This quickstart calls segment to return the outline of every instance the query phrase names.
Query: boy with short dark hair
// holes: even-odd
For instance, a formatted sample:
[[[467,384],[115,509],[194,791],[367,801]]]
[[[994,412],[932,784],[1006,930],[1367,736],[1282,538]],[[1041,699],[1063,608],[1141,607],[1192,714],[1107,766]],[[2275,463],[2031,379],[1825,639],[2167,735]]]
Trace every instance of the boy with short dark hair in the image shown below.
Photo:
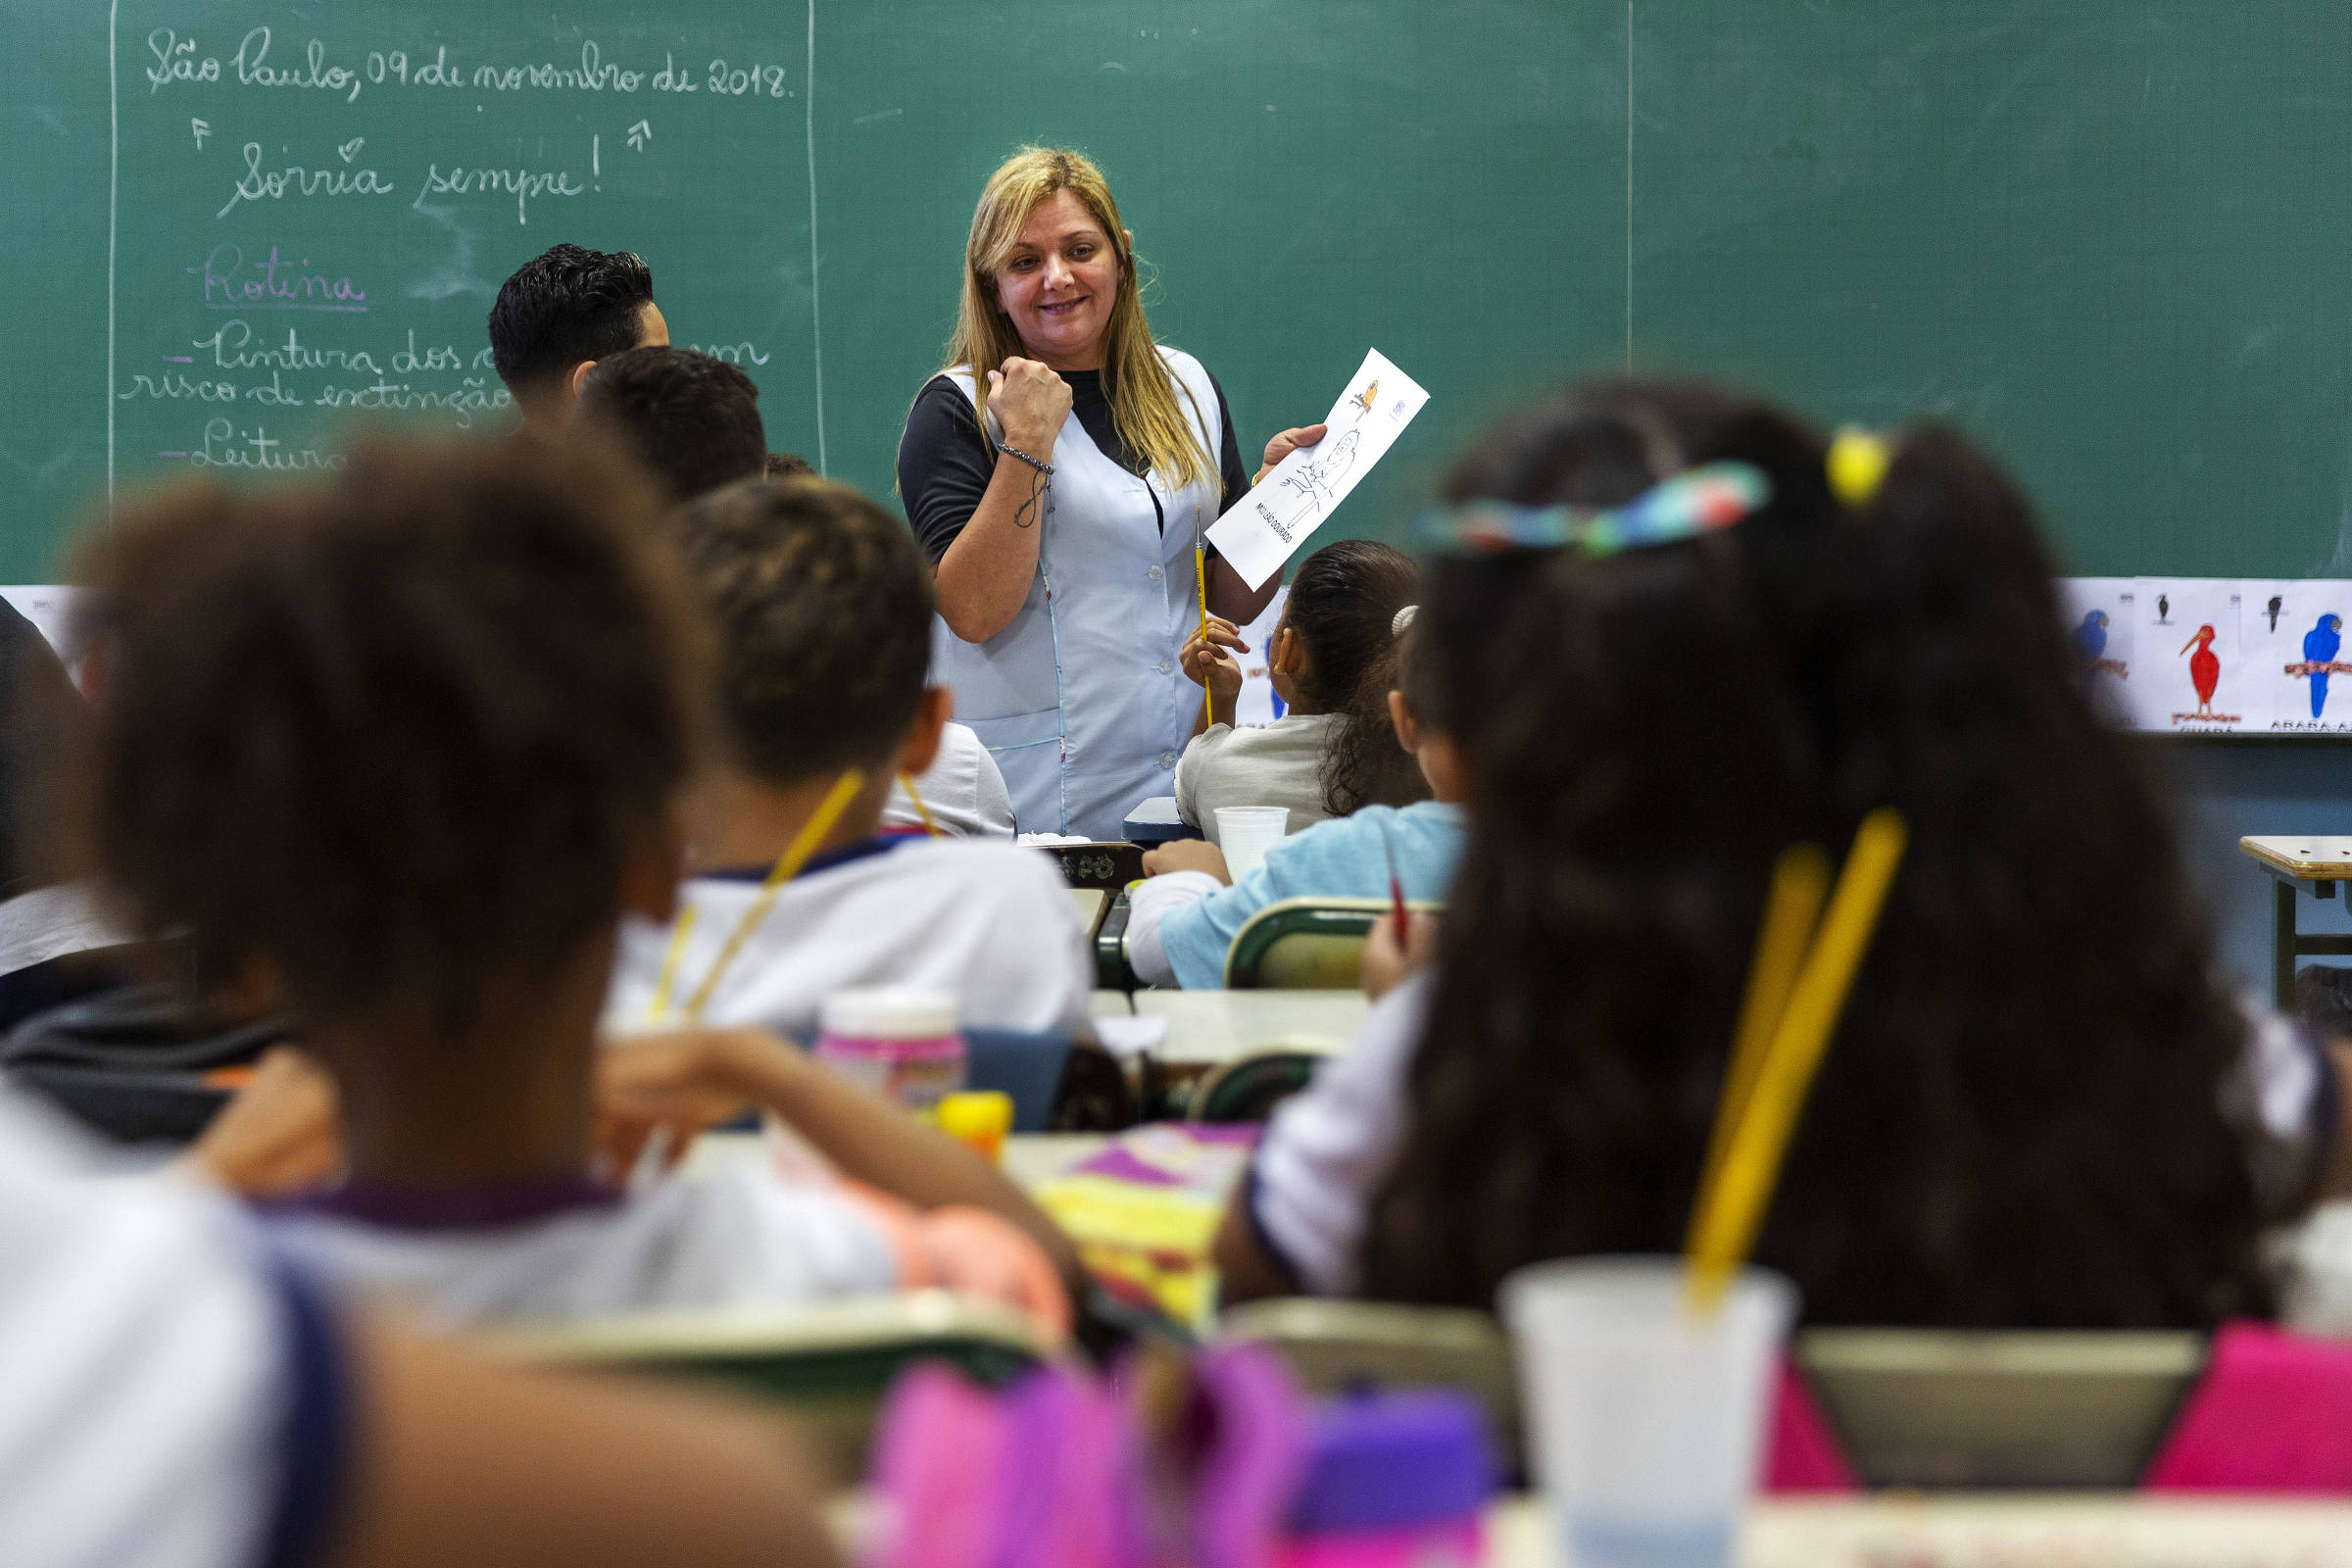
[[[675,514],[670,522],[718,641],[716,711],[721,757],[690,809],[696,868],[684,896],[695,917],[682,938],[637,923],[626,932],[608,1017],[628,1027],[673,1021],[699,998],[708,1004],[697,1022],[758,1025],[809,1039],[824,997],[844,987],[896,983],[954,993],[964,1025],[1024,1031],[1076,1030],[1086,1021],[1091,975],[1084,940],[1057,870],[1045,854],[1005,842],[877,833],[893,780],[921,772],[934,759],[953,694],[925,684],[933,605],[928,575],[906,528],[853,489],[820,480],[734,485]],[[835,790],[852,790],[847,806],[763,913],[761,890],[780,858]]]
[[[671,500],[683,503],[732,482],[763,474],[768,462],[765,432],[757,407],[758,387],[742,369],[700,352],[666,346],[644,346],[597,362],[581,379],[571,438],[581,444],[612,442],[665,488]]]
[[[86,777],[74,793],[101,876],[138,935],[179,934],[200,971],[284,1009],[339,1090],[342,1180],[280,1210],[277,1233],[292,1251],[335,1277],[411,1297],[438,1322],[465,1323],[663,1308],[761,1306],[954,1278],[928,1210],[969,1206],[1017,1270],[1052,1274],[999,1218],[1067,1263],[1067,1242],[993,1168],[768,1035],[707,1032],[605,1048],[596,1030],[623,914],[665,920],[675,908],[678,792],[700,757],[707,687],[698,620],[649,494],[622,470],[531,443],[368,443],[324,483],[260,492],[191,484],[134,508],[95,545],[77,617],[110,660]],[[598,1127],[691,1127],[755,1105],[775,1112],[844,1173],[906,1201],[858,1198],[831,1183],[791,1183],[758,1159],[675,1176],[624,1194],[598,1174]]]
[[[494,365],[521,412],[526,429],[545,440],[559,439],[568,421],[581,378],[596,362],[635,347],[669,343],[667,324],[654,299],[650,268],[633,252],[605,253],[566,243],[556,245],[524,265],[503,283],[486,321]]]

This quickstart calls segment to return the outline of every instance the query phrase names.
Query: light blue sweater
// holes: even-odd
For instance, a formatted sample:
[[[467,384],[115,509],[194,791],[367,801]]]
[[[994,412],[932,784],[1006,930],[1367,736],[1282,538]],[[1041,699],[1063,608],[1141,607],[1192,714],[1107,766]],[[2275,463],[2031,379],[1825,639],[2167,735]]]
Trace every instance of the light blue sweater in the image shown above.
[[[1393,846],[1397,876],[1408,901],[1442,901],[1447,896],[1464,845],[1466,818],[1459,806],[1426,801],[1405,808],[1366,807],[1349,816],[1323,821],[1281,840],[1268,851],[1262,863],[1235,885],[1169,912],[1160,926],[1161,944],[1180,984],[1187,989],[1213,989],[1223,985],[1224,959],[1235,936],[1253,913],[1274,902],[1297,897],[1388,898],[1391,889],[1384,841]]]

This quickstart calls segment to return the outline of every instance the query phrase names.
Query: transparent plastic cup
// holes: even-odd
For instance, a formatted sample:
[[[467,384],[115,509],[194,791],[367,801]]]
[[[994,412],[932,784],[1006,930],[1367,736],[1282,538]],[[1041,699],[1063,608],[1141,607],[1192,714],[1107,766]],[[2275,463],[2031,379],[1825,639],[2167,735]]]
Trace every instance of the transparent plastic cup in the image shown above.
[[[1758,1268],[1740,1271],[1712,1313],[1697,1315],[1686,1303],[1684,1262],[1672,1257],[1604,1257],[1533,1264],[1503,1280],[1499,1305],[1512,1336],[1539,1478],[1575,1568],[1723,1568],[1734,1559],[1740,1521],[1754,1487],[1763,1420],[1798,1298],[1787,1278]]]
[[[1231,882],[1237,883],[1261,862],[1268,849],[1286,835],[1289,810],[1287,807],[1228,807],[1215,809],[1220,849],[1225,858]]]

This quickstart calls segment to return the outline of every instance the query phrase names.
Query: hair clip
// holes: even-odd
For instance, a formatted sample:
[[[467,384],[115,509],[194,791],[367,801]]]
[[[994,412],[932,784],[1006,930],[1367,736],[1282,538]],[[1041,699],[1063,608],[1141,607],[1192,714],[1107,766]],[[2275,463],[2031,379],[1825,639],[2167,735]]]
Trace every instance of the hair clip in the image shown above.
[[[1418,612],[1418,604],[1408,604],[1396,612],[1392,618],[1391,629],[1393,638],[1400,636],[1413,623]]]
[[[1722,462],[1691,468],[1666,478],[1622,506],[1603,510],[1558,506],[1539,509],[1482,500],[1421,514],[1414,528],[1415,540],[1430,549],[1492,552],[1513,549],[1572,548],[1593,557],[1682,541],[1731,526],[1764,506],[1772,491],[1765,474],[1745,463]]]
[[[1841,426],[1833,440],[1826,459],[1826,472],[1833,492],[1844,506],[1855,510],[1865,506],[1875,497],[1891,463],[1892,452],[1885,439],[1856,425]]]

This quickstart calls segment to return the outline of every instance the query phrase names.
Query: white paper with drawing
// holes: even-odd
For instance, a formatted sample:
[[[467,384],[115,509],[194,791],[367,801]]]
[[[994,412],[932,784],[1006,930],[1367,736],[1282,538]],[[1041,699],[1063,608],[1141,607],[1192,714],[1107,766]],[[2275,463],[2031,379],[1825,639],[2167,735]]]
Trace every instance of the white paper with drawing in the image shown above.
[[[1316,445],[1292,452],[1208,530],[1207,537],[1252,590],[1262,585],[1316,529],[1380,460],[1428,400],[1428,393],[1376,350],[1372,350],[1327,416],[1327,434]]]

